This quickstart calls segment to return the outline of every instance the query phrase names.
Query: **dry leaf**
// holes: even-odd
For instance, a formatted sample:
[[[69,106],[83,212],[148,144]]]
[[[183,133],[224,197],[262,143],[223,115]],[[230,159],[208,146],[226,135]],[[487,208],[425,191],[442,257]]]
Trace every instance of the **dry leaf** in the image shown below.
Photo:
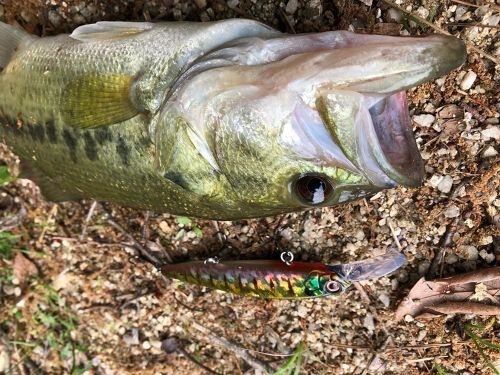
[[[396,312],[396,319],[400,320],[406,315],[425,317],[431,317],[444,314],[460,313],[465,314],[490,315],[495,315],[500,314],[500,267],[495,267],[432,281],[427,281],[423,278],[418,281],[409,294],[400,304]]]
[[[32,275],[38,275],[38,270],[34,263],[28,259],[20,252],[18,252],[15,257],[12,267],[13,267],[13,273],[19,282],[21,286],[25,284],[28,277]]]

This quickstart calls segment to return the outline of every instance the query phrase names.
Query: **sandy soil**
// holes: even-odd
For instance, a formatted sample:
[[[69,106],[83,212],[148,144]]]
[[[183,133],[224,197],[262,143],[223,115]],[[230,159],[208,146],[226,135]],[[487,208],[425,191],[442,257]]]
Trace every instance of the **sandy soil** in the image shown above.
[[[409,93],[416,138],[426,163],[425,185],[417,189],[395,189],[343,206],[257,220],[218,223],[159,214],[150,214],[147,234],[143,232],[145,213],[107,204],[99,205],[88,223],[86,236],[80,237],[91,202],[55,204],[45,201],[31,181],[18,180],[0,189],[0,219],[18,214],[23,206],[27,211],[21,225],[7,231],[18,237],[0,240],[0,341],[0,368],[10,361],[12,374],[191,374],[206,373],[192,359],[220,374],[254,373],[254,369],[235,355],[235,351],[222,347],[195,328],[194,321],[227,339],[275,370],[288,358],[277,356],[292,353],[302,342],[305,346],[300,374],[414,374],[437,373],[439,366],[451,374],[493,374],[464,330],[466,323],[487,324],[486,319],[470,316],[447,316],[424,322],[407,317],[403,322],[394,322],[394,309],[416,281],[425,274],[447,235],[450,241],[443,260],[437,264],[435,276],[445,276],[496,265],[500,261],[499,214],[499,66],[471,49],[465,66],[437,81],[420,86]],[[132,1],[0,0],[0,19],[17,23],[34,34],[45,35],[69,32],[78,25],[103,20],[181,20],[206,21],[237,17],[254,18],[286,32],[308,32],[341,29],[394,34],[424,34],[432,30],[375,0],[370,7],[359,1],[196,0]],[[175,260],[202,259],[215,255],[228,259],[276,258],[282,248],[292,250],[298,260],[330,263],[358,260],[381,252],[398,240],[409,262],[393,276],[366,283],[337,299],[290,301],[270,301],[245,298],[162,279],[153,266],[135,256],[128,238],[107,223],[106,212],[130,234],[151,247],[157,257]],[[500,54],[499,29],[500,6],[492,0],[476,1],[484,6],[430,0],[398,2],[403,8],[498,58]],[[0,161],[16,173],[17,161],[5,146],[0,148]],[[480,333],[485,339],[499,343],[500,324],[493,323]],[[498,352],[488,349],[484,351],[500,369]],[[15,268],[29,269],[32,276],[24,281]],[[16,266],[17,253],[24,253],[28,265]],[[470,87],[466,81],[475,74],[476,78]],[[494,27],[474,27],[475,23]]]

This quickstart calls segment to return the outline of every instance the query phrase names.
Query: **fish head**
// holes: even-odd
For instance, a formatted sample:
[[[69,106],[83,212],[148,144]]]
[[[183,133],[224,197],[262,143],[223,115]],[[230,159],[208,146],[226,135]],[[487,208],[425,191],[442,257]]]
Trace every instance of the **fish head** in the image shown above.
[[[349,288],[352,283],[342,278],[338,273],[332,272],[327,272],[313,271],[307,275],[304,282],[305,294],[310,297],[317,297],[337,295],[341,294]]]
[[[464,43],[452,37],[436,35],[421,38],[360,35],[347,32],[331,32],[294,36],[283,36],[265,40],[252,38],[220,50],[201,64],[204,68],[189,78],[172,100],[176,114],[186,123],[193,152],[201,155],[213,173],[208,173],[202,183],[194,177],[188,187],[205,196],[206,202],[222,209],[230,207],[244,212],[246,217],[263,216],[321,206],[328,206],[371,195],[383,189],[398,186],[420,186],[423,176],[423,163],[413,136],[405,90],[443,75],[462,64],[465,58]],[[215,68],[211,65],[215,60],[219,66]]]

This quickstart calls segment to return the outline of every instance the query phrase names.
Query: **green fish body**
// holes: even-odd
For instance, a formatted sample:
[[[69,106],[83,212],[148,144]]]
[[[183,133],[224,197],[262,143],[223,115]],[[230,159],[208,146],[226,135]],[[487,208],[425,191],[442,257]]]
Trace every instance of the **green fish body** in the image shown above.
[[[417,185],[422,177],[422,164],[411,133],[404,90],[444,74],[462,63],[464,56],[463,43],[450,37],[402,38],[357,35],[343,31],[290,37],[251,20],[228,20],[214,23],[149,23],[105,22],[82,26],[69,35],[39,38],[5,24],[0,25],[0,137],[22,160],[23,176],[35,180],[47,198],[56,201],[90,198],[158,212],[226,220],[264,216],[345,202],[398,184]]]

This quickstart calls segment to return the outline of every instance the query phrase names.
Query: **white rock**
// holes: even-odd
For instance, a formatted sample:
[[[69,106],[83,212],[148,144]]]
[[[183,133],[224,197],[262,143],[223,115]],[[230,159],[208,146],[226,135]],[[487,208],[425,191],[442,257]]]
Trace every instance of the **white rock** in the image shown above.
[[[462,245],[458,247],[457,251],[460,256],[461,257],[468,260],[473,261],[477,260],[478,258],[478,251],[476,247],[475,246],[467,245]]]
[[[418,335],[417,340],[418,341],[422,341],[425,337],[427,335],[427,331],[425,330],[421,330]]]
[[[310,311],[308,307],[303,305],[300,305],[298,308],[297,314],[302,318],[304,318],[308,316],[310,312]]]
[[[460,88],[463,90],[469,90],[473,85],[478,75],[471,70],[469,70],[465,75],[462,80],[460,84]]]
[[[149,341],[145,341],[142,343],[142,347],[146,350],[152,349],[150,348],[152,347]]]
[[[421,114],[423,115],[418,115],[413,117],[414,122],[423,127],[430,127],[433,123],[435,120],[435,116],[430,114]]]
[[[495,255],[491,253],[489,253],[485,250],[481,250],[479,253],[479,255],[488,263],[492,263],[494,260],[495,262]]]
[[[460,215],[460,211],[458,207],[455,205],[451,205],[444,210],[443,213],[446,218],[454,218],[459,216]]]
[[[439,184],[443,178],[443,176],[438,175],[434,175],[429,179],[429,183],[431,187],[436,188],[437,188]]]
[[[379,300],[383,303],[385,307],[389,307],[390,305],[390,299],[388,295],[384,293],[381,293],[379,296]],[[396,282],[398,281],[394,279]]]
[[[287,4],[285,9],[288,14],[294,14],[298,8],[298,0],[289,0]]]
[[[407,314],[408,315],[405,315],[404,319],[406,322],[410,322],[409,323],[414,321],[414,319],[411,315]]]
[[[453,184],[453,180],[450,175],[445,175],[438,184],[437,187],[438,190],[444,193],[449,193],[451,190]]]
[[[370,334],[374,332],[375,328],[375,324],[374,317],[371,313],[367,313],[367,314],[364,319],[363,324],[364,327],[367,328],[367,329]]]
[[[481,135],[486,138],[492,138],[498,141],[499,139],[500,141],[500,127],[498,126],[493,126],[481,131]]]
[[[229,0],[227,3],[228,7],[231,9],[236,9],[239,4],[239,0]]]
[[[489,146],[483,151],[482,156],[484,158],[494,157],[494,156],[498,155],[498,153],[494,147],[490,146]]]

